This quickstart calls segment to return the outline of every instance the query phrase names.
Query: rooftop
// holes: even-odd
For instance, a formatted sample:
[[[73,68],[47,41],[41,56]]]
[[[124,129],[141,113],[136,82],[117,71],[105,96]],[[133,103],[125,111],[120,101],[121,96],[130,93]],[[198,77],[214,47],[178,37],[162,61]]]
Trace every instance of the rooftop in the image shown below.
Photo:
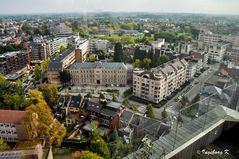
[[[10,123],[19,124],[23,124],[25,120],[25,111],[8,110],[0,110],[0,123]]]
[[[88,62],[84,63],[75,63],[69,67],[71,68],[69,69],[92,69],[96,68],[109,69],[127,69],[126,65],[123,63],[111,62],[107,63],[109,62],[99,62],[91,63]]]

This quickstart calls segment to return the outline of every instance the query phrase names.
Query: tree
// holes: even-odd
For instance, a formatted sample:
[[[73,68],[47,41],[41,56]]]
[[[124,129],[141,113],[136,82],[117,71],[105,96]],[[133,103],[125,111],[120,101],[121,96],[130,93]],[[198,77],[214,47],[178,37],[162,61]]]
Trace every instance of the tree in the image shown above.
[[[103,139],[100,135],[100,130],[99,132],[98,125],[99,123],[96,121],[92,121],[91,124],[92,128],[92,132],[91,137],[88,144],[86,149],[93,152],[98,154],[102,157],[106,159],[109,159],[110,157],[110,153],[109,149],[107,145]]]
[[[42,76],[42,72],[40,67],[37,63],[34,68],[34,70],[35,80],[38,81],[40,80]]]
[[[120,154],[120,150],[123,145],[121,144],[123,144],[121,139],[120,138],[116,129],[115,128],[112,134],[111,134],[109,142],[109,146],[111,153],[111,158],[116,158],[118,155],[120,158],[119,152]]]
[[[143,63],[139,60],[141,59],[136,59],[133,65],[135,69],[136,68],[140,68],[142,64]]]
[[[115,44],[114,55],[114,62],[123,62],[124,60],[124,55],[122,45],[121,43],[117,43]]]
[[[65,52],[66,48],[62,45],[60,47],[60,53],[61,53]]]
[[[129,108],[130,102],[129,104],[129,99],[127,97],[122,103],[125,107]]]
[[[93,54],[89,56],[89,61],[91,62],[95,62],[97,59],[96,55]]]
[[[21,28],[23,32],[24,32],[30,35],[32,34],[33,30],[32,26],[28,23],[24,22],[26,23],[23,23],[22,28]]]
[[[55,104],[58,98],[58,90],[56,86],[57,85],[51,84],[46,84],[42,85],[39,89],[42,93],[42,94],[45,100],[49,107],[50,105],[51,109]]]
[[[93,97],[91,93],[89,93],[91,92],[87,93],[85,97],[88,98],[92,98]]]
[[[163,64],[168,62],[169,61],[169,57],[167,55],[163,55],[159,57],[159,64]]]
[[[151,59],[147,58],[144,58],[143,63],[144,61],[144,68],[148,70],[150,69]]]
[[[0,97],[0,101],[1,109],[5,109],[16,110],[23,109],[25,105],[25,95],[23,86],[21,81],[17,81],[16,83],[8,82],[10,81],[5,80],[4,76],[1,73],[0,75],[0,91],[1,89]]]
[[[42,76],[45,77],[46,77],[46,75],[48,67],[50,60],[50,58],[48,58],[48,59],[43,61],[41,64],[42,72]]]
[[[101,99],[105,99],[105,98],[104,94],[100,93],[99,98]]]
[[[71,156],[70,159],[104,159],[101,157],[97,154],[90,151],[78,151],[74,152]]]
[[[0,151],[8,150],[9,148],[9,146],[3,141],[4,140],[0,138]]]
[[[188,105],[190,103],[187,97],[185,96],[183,96],[181,100],[180,101],[180,102],[182,105],[184,107]]]
[[[164,109],[161,114],[164,119],[168,117],[168,114],[165,108]]]
[[[71,75],[69,71],[65,70],[61,71],[59,73],[59,78],[61,82],[63,85],[64,86],[65,86],[69,83],[71,82]]]
[[[48,107],[45,101],[40,97],[42,99],[35,103],[34,105],[34,103],[27,107],[26,111],[25,126],[29,139],[34,140],[39,140],[44,139],[48,145],[53,145],[57,147],[59,147],[60,146],[63,139],[66,134],[66,130],[63,124],[61,124],[58,120],[54,119],[54,117],[51,111],[50,107]]]
[[[46,103],[42,94],[43,93],[37,90],[29,90],[29,96],[27,100],[27,105],[26,103],[27,106],[39,104],[37,103],[44,103],[46,106]]]
[[[149,106],[148,104],[146,108],[147,112],[146,110],[147,117],[154,118],[155,118],[153,111],[153,108],[151,104],[149,104]]]
[[[113,94],[112,100],[113,102],[117,102],[118,101],[117,97]]]

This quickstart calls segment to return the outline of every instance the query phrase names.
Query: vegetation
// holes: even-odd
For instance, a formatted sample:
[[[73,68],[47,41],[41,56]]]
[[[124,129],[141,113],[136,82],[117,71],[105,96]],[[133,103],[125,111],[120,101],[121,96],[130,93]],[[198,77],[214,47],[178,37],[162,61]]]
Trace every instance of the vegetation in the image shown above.
[[[130,105],[129,100],[127,97],[126,99],[123,99],[125,100],[121,103],[126,107],[129,108]]]
[[[49,105],[52,109],[54,105],[55,105],[58,98],[58,90],[56,85],[52,84],[46,84],[42,85],[39,89],[42,93],[42,94],[45,100],[48,105],[48,107]]]
[[[114,62],[123,62],[124,60],[124,55],[122,45],[121,43],[116,43],[115,45],[114,58]]]
[[[71,156],[70,159],[104,159],[101,157],[97,154],[90,151],[78,151],[74,152]]]
[[[155,118],[153,111],[153,108],[151,104],[149,104],[149,106],[148,104],[146,108],[147,112],[146,110],[147,117],[151,118]]]
[[[43,139],[44,140],[45,140],[48,145],[52,145],[56,147],[60,146],[63,139],[66,134],[66,129],[58,120],[54,119],[54,117],[52,113],[50,108],[46,103],[42,95],[42,93],[36,90],[32,90],[31,92],[30,90],[30,95],[27,103],[30,104],[26,109],[26,115],[25,126],[29,139],[33,140],[34,141]]]
[[[3,139],[0,138],[0,151],[8,150],[10,148],[7,144],[7,143],[4,142]]]
[[[65,86],[71,82],[71,75],[69,71],[65,70],[59,72],[59,76],[60,82],[61,82],[63,86]]]
[[[62,44],[60,47],[60,53],[64,53],[66,49]]]
[[[91,92],[87,93],[85,97],[88,98],[92,98],[93,97],[91,93],[89,93]]]
[[[164,109],[161,114],[164,119],[168,117],[168,114],[165,108]]]
[[[6,80],[2,74],[0,74],[0,91],[1,89],[0,97],[0,101],[1,109],[6,109],[15,110],[24,109],[25,105],[25,96],[24,89],[21,82],[19,81],[15,82],[17,83],[12,83]]]
[[[3,46],[5,45],[0,45],[0,54],[7,52],[16,51],[24,50],[23,44],[18,44],[20,45],[9,45]]]
[[[35,80],[38,81],[41,79],[42,75],[42,71],[39,65],[37,63],[34,68],[34,70]]]

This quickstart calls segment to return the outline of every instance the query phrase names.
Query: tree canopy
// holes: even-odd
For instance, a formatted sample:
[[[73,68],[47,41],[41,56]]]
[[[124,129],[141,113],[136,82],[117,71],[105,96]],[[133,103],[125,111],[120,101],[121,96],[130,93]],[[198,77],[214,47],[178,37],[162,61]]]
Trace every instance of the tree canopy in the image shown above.
[[[117,43],[115,44],[114,55],[114,62],[123,62],[124,60],[124,54],[123,50],[122,45],[121,43]]]
[[[0,151],[8,150],[10,148],[7,144],[7,143],[4,142],[3,139],[0,138]]]
[[[66,130],[64,126],[58,120],[54,119],[54,117],[50,109],[41,95],[41,92],[34,90],[35,91],[30,91],[29,102],[27,102],[31,105],[26,108],[26,114],[25,127],[28,135],[31,140],[37,140],[44,139],[49,145],[53,145],[57,147],[59,147],[60,146],[63,139],[66,134]]]
[[[71,81],[71,75],[69,71],[65,70],[61,71],[59,73],[59,78],[62,84],[65,86],[65,85],[70,83]]]
[[[42,93],[42,94],[45,100],[49,107],[50,105],[51,109],[55,104],[58,98],[58,90],[56,85],[52,84],[46,84],[42,85],[39,89]]]
[[[74,152],[71,156],[70,159],[104,159],[101,157],[97,154],[90,151],[78,151]]]

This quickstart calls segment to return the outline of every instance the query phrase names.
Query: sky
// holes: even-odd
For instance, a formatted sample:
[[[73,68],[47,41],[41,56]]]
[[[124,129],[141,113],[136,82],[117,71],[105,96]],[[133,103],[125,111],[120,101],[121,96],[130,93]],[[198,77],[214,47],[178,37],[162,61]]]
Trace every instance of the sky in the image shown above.
[[[83,13],[90,12],[103,12],[107,11],[120,12],[154,12],[179,13],[198,13],[221,14],[239,14],[239,0],[0,0],[0,14],[14,14],[18,13],[22,14],[35,13],[54,13],[75,12],[79,12]]]

